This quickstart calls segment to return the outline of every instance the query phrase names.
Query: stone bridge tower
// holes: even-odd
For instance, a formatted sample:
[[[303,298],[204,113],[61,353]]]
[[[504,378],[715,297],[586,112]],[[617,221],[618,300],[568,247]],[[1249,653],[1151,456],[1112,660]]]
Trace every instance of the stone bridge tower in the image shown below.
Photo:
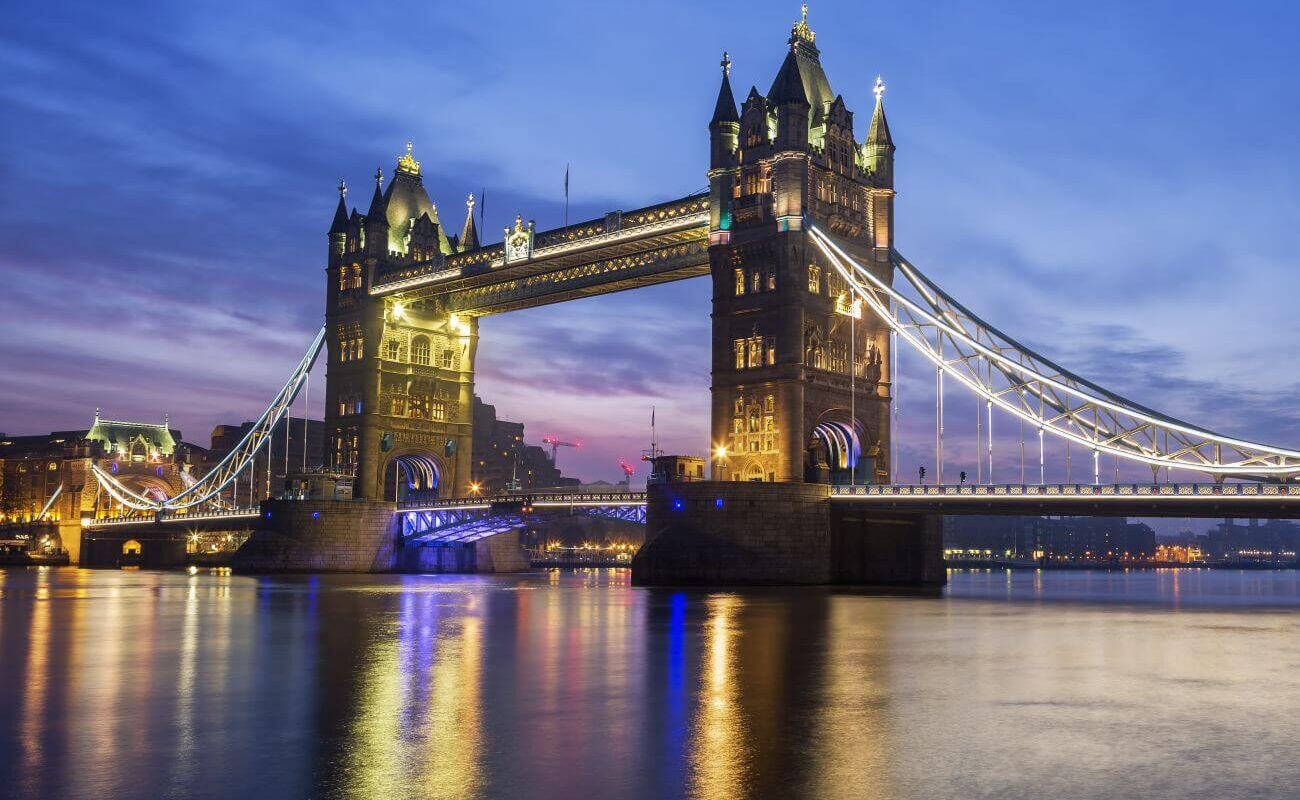
[[[729,80],[730,60],[724,53],[722,84],[710,126],[711,168],[710,262],[713,285],[712,424],[714,477],[726,480],[869,482],[886,480],[889,474],[891,381],[890,342],[885,322],[853,303],[844,278],[823,257],[803,227],[806,218],[838,239],[846,250],[884,279],[892,282],[893,202],[893,146],[882,104],[883,86],[877,78],[875,107],[865,142],[854,140],[853,115],[831,90],[804,7],[803,18],[792,27],[787,55],[766,96],[751,88],[738,114]]]
[[[425,302],[405,303],[394,297],[373,297],[369,291],[378,270],[400,270],[417,263],[440,263],[445,256],[479,246],[470,200],[465,226],[459,237],[447,234],[423,184],[420,169],[408,143],[385,190],[382,171],[377,171],[373,196],[366,214],[346,210],[346,186],[341,183],[339,203],[329,233],[327,309],[326,463],[335,471],[355,475],[355,497],[392,500],[415,496],[463,494],[470,480],[472,432],[473,365],[477,343],[477,319],[454,315]]]

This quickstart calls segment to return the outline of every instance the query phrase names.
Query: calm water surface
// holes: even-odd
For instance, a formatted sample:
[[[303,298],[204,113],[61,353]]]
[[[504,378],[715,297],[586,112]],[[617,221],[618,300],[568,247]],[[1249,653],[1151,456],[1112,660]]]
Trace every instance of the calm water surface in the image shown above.
[[[0,571],[0,796],[28,798],[827,798],[1293,798],[1300,794],[1300,583],[1295,572],[957,572],[943,597],[881,597],[813,590],[686,592],[633,589],[625,571],[542,573],[521,577],[449,576],[242,577],[229,575],[30,569]]]

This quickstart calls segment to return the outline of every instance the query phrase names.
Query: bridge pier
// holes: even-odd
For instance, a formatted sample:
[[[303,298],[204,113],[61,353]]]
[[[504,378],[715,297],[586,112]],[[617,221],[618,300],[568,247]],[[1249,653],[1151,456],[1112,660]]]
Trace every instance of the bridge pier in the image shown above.
[[[525,571],[530,567],[516,531],[470,543],[456,543],[435,547],[403,546],[396,503],[370,500],[274,500],[264,502],[253,532],[231,561],[236,570],[251,572],[433,572],[456,573]]]
[[[633,583],[640,585],[844,585],[911,587],[942,586],[947,579],[942,560],[942,516],[911,512],[867,513],[862,509],[832,508],[829,486],[819,484],[754,482],[700,482],[652,485],[647,496],[647,541],[632,562]]]

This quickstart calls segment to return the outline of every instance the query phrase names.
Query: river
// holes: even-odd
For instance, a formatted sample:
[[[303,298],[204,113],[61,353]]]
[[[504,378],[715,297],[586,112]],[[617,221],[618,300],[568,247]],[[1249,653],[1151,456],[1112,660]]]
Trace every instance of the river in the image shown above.
[[[524,576],[276,576],[31,568],[0,570],[0,797],[31,798],[796,798],[1293,798],[1300,794],[1300,580],[1295,572],[1180,570],[1133,572],[956,571],[942,596],[877,596],[816,588],[719,592],[632,588],[626,570],[542,572]]]

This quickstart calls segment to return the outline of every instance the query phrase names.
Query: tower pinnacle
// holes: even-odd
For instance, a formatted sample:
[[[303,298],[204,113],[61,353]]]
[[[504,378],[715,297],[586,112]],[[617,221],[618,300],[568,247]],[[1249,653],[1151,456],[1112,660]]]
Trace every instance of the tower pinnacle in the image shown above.
[[[377,190],[382,188],[383,180],[383,176],[382,167],[376,169],[375,178]]]
[[[878,106],[883,100],[883,95],[886,90],[886,86],[881,76],[877,75],[872,91],[875,96]]]
[[[420,163],[413,158],[413,146],[411,141],[407,139],[405,153],[398,158],[398,171],[414,175],[420,175]]]
[[[791,37],[789,41],[792,47],[797,41],[801,41],[811,44],[815,43],[816,34],[810,27],[808,23],[808,3],[803,3],[801,7],[801,19],[793,24]]]
[[[338,186],[338,190],[341,200],[346,198],[347,192],[347,186],[345,178],[341,178]]]
[[[720,65],[722,69],[724,77],[729,77],[730,70],[732,65],[732,62],[727,51],[724,51]]]

